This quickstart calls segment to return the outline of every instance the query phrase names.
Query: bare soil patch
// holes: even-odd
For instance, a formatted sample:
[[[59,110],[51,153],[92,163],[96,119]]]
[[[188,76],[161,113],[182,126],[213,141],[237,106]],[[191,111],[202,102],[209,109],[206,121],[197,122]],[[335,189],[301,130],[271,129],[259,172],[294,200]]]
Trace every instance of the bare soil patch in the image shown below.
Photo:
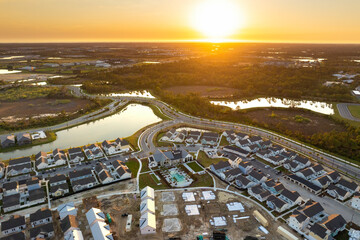
[[[175,94],[181,94],[196,93],[203,97],[214,98],[221,98],[232,97],[237,91],[236,89],[232,88],[223,87],[211,86],[198,86],[194,85],[196,86],[175,86],[164,89],[167,91],[169,91]]]
[[[72,98],[74,99],[56,99],[40,98],[35,99],[26,99],[13,102],[8,102],[0,101],[0,118],[12,116],[15,118],[19,118],[32,116],[36,116],[42,114],[52,114],[59,113],[63,111],[68,113],[72,113],[77,111],[83,108],[88,104],[93,103],[89,100]]]
[[[346,127],[343,125],[334,121],[330,116],[325,116],[307,111],[295,109],[288,109],[266,108],[264,109],[257,109],[249,111],[243,114],[250,118],[255,122],[272,127],[287,129],[293,132],[299,132],[306,136],[310,136],[316,133],[330,132],[334,130],[337,131],[346,131]]]

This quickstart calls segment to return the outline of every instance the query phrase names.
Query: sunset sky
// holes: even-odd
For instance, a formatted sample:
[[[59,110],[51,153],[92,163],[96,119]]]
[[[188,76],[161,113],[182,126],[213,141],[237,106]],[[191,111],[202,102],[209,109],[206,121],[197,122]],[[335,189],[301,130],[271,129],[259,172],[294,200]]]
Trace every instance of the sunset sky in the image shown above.
[[[0,42],[81,42],[106,41],[174,41],[208,39],[206,35],[196,27],[193,16],[200,12],[204,3],[212,1],[196,0],[0,0]],[[360,43],[360,0],[223,0],[230,2],[240,22],[226,38],[239,41],[294,42],[345,43]]]

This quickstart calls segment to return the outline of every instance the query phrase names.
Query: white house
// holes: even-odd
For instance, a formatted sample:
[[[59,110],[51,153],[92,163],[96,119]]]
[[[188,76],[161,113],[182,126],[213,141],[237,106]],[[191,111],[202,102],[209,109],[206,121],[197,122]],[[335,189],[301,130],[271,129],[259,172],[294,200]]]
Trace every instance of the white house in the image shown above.
[[[289,217],[288,221],[288,225],[293,229],[299,232],[303,232],[305,228],[309,223],[310,222],[310,218],[301,213],[298,212],[297,214],[293,214]]]
[[[20,216],[16,215],[6,221],[2,221],[1,224],[1,231],[3,235],[7,235],[19,232],[25,230],[26,226],[25,218],[24,216]]]
[[[156,219],[155,215],[149,212],[146,212],[142,215],[141,216],[139,225],[141,234],[151,234],[156,233]]]
[[[356,208],[354,209],[360,210],[360,193],[356,193],[353,197],[350,202],[351,207]]]
[[[140,196],[142,201],[147,199],[151,199],[154,200],[155,198],[155,196],[154,189],[148,186],[147,186],[141,190]]]
[[[149,199],[142,200],[140,206],[140,210],[142,216],[145,212],[148,212],[154,214],[155,214],[155,204],[154,200],[147,198]]]
[[[86,214],[86,217],[92,233],[94,239],[99,240],[106,240],[113,239],[112,232],[111,234],[110,227],[105,222],[105,214],[99,209],[95,208],[91,208]]]

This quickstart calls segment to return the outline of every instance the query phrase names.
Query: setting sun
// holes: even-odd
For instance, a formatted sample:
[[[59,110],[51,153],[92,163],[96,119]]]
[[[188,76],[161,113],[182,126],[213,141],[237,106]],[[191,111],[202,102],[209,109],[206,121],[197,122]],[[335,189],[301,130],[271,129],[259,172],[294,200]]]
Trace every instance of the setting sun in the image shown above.
[[[195,29],[202,33],[205,37],[212,41],[223,40],[235,33],[243,24],[243,17],[239,10],[237,5],[233,1],[219,0],[211,0],[202,2],[196,7],[194,11],[191,19],[191,23]]]

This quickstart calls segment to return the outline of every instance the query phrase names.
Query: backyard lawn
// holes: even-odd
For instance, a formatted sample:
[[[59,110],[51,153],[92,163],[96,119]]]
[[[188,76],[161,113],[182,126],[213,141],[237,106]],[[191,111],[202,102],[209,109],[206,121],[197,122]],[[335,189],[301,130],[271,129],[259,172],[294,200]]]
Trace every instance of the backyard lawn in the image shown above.
[[[217,163],[224,160],[226,161],[229,159],[223,158],[209,158],[206,154],[205,152],[201,151],[200,150],[198,156],[197,161],[203,165],[204,167],[208,167],[212,164]]]
[[[189,167],[195,172],[199,172],[205,170],[196,162],[189,162],[191,163],[186,163],[188,166]]]
[[[189,186],[192,187],[213,187],[213,180],[211,176],[207,173],[204,173],[206,174],[196,176],[196,177],[193,174],[192,178],[196,178],[195,181]]]
[[[137,174],[139,167],[140,164],[139,163],[136,159],[131,159],[127,161],[126,164],[126,165],[132,173],[132,176],[133,178],[137,177]]]
[[[156,183],[154,179],[156,177],[151,175],[150,173],[146,173],[144,174],[140,174],[139,181],[139,188],[142,189],[147,186],[151,187],[155,189],[164,189],[168,188],[167,185],[162,182],[162,184],[161,185],[157,185],[157,181]]]

